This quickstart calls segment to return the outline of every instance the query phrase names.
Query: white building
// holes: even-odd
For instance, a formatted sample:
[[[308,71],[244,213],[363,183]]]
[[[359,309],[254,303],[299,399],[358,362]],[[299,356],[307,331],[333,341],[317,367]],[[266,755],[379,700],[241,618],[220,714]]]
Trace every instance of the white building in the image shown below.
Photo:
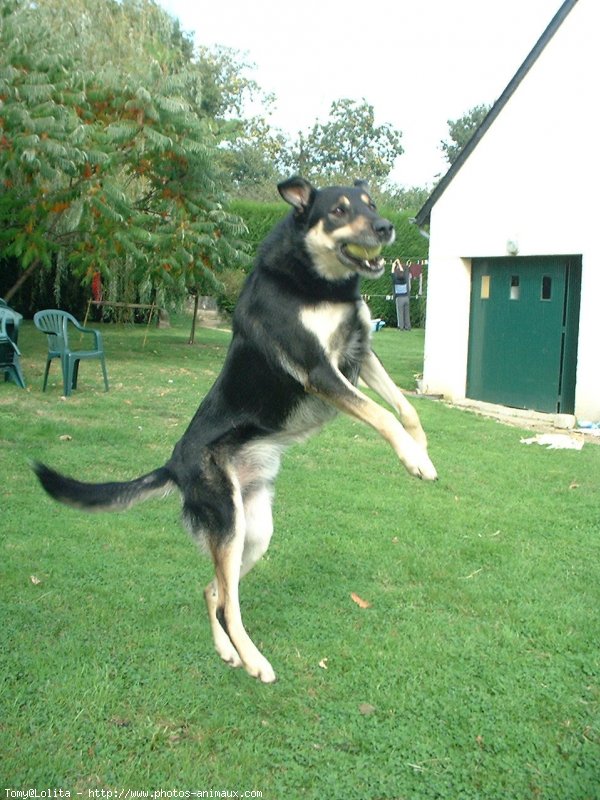
[[[467,398],[540,411],[574,414],[580,419],[600,420],[600,201],[596,196],[600,182],[600,0],[566,0],[474,136],[417,215],[419,226],[430,225],[429,271],[423,384],[426,391],[455,400]]]

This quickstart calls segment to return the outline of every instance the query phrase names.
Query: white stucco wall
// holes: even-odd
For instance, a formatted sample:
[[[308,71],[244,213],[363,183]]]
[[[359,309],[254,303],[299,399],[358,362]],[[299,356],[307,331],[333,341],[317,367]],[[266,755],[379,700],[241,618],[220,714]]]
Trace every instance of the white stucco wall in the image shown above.
[[[456,399],[464,397],[466,384],[471,258],[508,255],[507,242],[516,242],[519,256],[544,255],[582,255],[582,281],[576,400],[577,417],[600,420],[600,226],[597,216],[600,169],[600,116],[597,109],[598,79],[600,72],[600,48],[596,40],[600,25],[600,1],[579,0],[519,87],[432,209],[424,375],[425,389]]]

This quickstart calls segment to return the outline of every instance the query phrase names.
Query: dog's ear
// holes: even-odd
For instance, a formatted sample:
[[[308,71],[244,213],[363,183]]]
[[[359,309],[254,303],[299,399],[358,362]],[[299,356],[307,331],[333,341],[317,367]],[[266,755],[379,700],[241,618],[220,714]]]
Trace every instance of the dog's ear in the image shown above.
[[[361,189],[367,193],[370,193],[370,189],[368,181],[361,179],[356,179],[354,182],[354,186]]]
[[[294,207],[297,213],[301,213],[311,206],[317,191],[308,181],[298,176],[294,176],[289,179],[278,184],[278,190],[283,199]]]

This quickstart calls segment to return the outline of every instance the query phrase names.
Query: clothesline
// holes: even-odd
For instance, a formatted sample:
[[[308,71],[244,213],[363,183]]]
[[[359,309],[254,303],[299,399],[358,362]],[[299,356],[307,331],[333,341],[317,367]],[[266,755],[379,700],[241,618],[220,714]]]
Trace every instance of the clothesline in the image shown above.
[[[419,294],[422,294],[422,282],[423,268],[428,265],[428,259],[395,259],[392,263],[392,267],[398,262],[403,270],[408,270],[411,278],[419,280]]]
[[[373,298],[384,298],[388,300],[393,300],[394,296],[391,294],[386,294],[373,293],[369,294],[361,294],[361,298],[366,301],[368,301]],[[416,297],[426,297],[426,294],[424,293],[421,294],[417,293]]]
[[[420,297],[424,296],[423,285],[423,268],[428,266],[428,259],[403,256],[395,259],[391,263],[392,271],[398,261],[403,270],[408,270],[409,276],[409,293],[410,291],[410,280],[418,280],[418,289],[415,296]],[[393,295],[374,293],[369,295],[363,295],[363,299],[367,300],[371,297],[383,297],[387,299],[393,299]]]

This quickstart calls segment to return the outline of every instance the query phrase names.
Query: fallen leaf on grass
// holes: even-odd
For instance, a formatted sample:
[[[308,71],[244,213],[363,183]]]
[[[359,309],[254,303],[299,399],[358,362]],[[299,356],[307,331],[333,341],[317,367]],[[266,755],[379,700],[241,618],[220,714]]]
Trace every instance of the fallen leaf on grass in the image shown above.
[[[43,581],[36,576],[31,574],[30,579],[31,583],[34,585],[41,585]]]
[[[64,434],[59,436],[59,440],[62,441],[72,441],[72,436],[68,434]]]
[[[109,720],[112,724],[120,728],[125,728],[130,726],[131,722],[129,719],[120,717],[113,717]]]
[[[364,609],[372,607],[372,602],[362,599],[359,595],[354,592],[353,591],[350,595],[351,598],[359,607]]]
[[[318,665],[321,668],[326,670],[328,669],[328,665],[327,664],[328,658],[326,657],[322,659],[321,660]]]
[[[358,707],[359,712],[363,715],[366,716],[373,714],[375,712],[376,708],[372,705],[368,703],[361,703]]]

